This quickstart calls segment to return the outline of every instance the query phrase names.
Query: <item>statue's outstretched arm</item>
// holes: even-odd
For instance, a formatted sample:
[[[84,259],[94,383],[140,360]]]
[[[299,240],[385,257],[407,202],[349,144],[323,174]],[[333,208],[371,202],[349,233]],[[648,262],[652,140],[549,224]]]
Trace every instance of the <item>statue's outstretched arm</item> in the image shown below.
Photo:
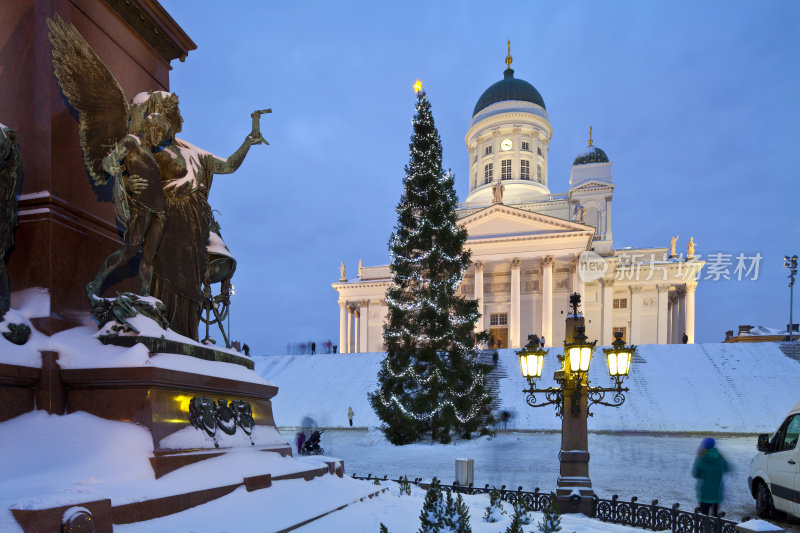
[[[252,130],[243,143],[231,156],[224,160],[216,158],[214,160],[214,174],[219,174],[232,173],[236,171],[243,161],[251,146],[255,144],[269,144],[263,137],[260,130],[260,119],[261,115],[272,112],[271,108],[267,109],[254,111],[251,115],[252,121]]]
[[[243,162],[250,148],[254,144],[260,144],[260,140],[254,139],[252,135],[248,135],[242,144],[232,155],[225,159],[214,158],[214,165],[213,174],[226,174],[235,172]]]

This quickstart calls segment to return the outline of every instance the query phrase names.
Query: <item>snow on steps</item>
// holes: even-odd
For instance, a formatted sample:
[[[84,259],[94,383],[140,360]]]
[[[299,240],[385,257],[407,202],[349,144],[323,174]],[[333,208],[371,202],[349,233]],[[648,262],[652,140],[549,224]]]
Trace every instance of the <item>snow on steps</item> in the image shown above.
[[[624,404],[618,408],[593,405],[588,427],[594,431],[620,431],[754,433],[772,432],[786,413],[800,398],[800,359],[782,352],[780,343],[710,343],[687,345],[641,345],[625,385],[630,388]],[[355,413],[354,426],[381,426],[368,401],[367,394],[377,389],[376,375],[384,353],[359,354],[276,356],[255,357],[256,372],[279,387],[279,394],[272,400],[276,423],[280,427],[300,426],[304,418],[309,417],[320,427],[348,427],[347,410],[351,405]],[[522,390],[528,386],[518,371],[518,357],[513,349],[499,350],[499,366],[508,374],[497,379],[497,387],[500,403],[497,409],[510,411],[514,415],[508,429],[537,430],[560,430],[560,421],[549,407],[534,409],[527,406]],[[592,385],[611,386],[602,352],[598,346],[590,371]],[[545,361],[544,376],[536,386],[545,387],[554,386],[555,354],[563,351],[552,347]]]
[[[780,348],[783,353],[788,357],[797,361],[800,362],[800,342],[786,342],[780,344]]]

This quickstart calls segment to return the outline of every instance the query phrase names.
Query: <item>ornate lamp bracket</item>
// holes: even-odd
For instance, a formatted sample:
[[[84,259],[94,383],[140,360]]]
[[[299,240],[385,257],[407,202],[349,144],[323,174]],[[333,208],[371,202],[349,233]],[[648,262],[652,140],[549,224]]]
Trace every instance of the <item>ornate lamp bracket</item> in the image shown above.
[[[626,399],[624,393],[630,390],[626,387],[622,387],[622,377],[615,377],[616,386],[612,388],[596,387],[587,387],[587,411],[591,405],[598,404],[613,407],[618,407],[622,405]],[[613,393],[613,397],[608,401],[604,401],[606,393]],[[593,416],[591,412],[587,412],[589,416]]]
[[[526,402],[530,407],[541,407],[549,405],[554,405],[556,410],[556,415],[559,417],[563,417],[563,392],[562,388],[553,388],[537,389],[533,380],[529,380],[530,387],[521,391],[527,393]],[[535,395],[544,393],[546,400],[542,402],[537,402]]]

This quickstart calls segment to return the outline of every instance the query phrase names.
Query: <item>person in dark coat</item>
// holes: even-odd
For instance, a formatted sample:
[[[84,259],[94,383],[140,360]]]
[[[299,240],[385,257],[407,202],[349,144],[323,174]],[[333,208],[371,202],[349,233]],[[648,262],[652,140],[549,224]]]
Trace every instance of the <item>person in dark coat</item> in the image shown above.
[[[730,471],[730,466],[715,446],[715,439],[707,438],[702,441],[692,469],[692,476],[698,479],[697,484],[697,497],[700,504],[700,512],[707,515],[718,516],[719,506],[723,498],[723,473]]]
[[[296,434],[296,440],[297,450],[298,454],[301,454],[303,445],[306,439],[304,432],[301,431]]]

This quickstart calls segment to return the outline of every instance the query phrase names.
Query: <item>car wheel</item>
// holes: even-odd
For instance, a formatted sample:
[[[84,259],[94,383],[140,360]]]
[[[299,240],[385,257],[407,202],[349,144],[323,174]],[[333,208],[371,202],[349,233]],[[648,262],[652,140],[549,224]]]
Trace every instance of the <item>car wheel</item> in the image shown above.
[[[776,511],[769,490],[764,482],[759,482],[757,487],[756,500],[756,510],[759,518],[776,518]]]

